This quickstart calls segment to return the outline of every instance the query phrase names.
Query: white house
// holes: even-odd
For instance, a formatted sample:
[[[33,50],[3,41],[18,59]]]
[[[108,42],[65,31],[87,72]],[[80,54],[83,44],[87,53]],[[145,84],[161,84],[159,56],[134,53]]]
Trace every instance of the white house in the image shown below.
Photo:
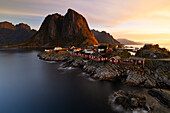
[[[95,52],[91,49],[84,49],[85,53],[93,54]]]
[[[74,47],[73,52],[77,52],[83,49],[79,48],[75,48]]]
[[[62,47],[55,47],[54,49],[55,51],[62,50]]]
[[[54,50],[52,49],[45,49],[45,52],[52,52]]]
[[[106,50],[104,49],[98,49],[98,53],[103,52]]]

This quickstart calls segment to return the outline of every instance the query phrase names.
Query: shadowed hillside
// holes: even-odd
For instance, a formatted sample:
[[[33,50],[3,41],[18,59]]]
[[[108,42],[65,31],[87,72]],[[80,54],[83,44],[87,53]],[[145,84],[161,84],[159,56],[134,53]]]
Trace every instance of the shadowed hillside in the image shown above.
[[[111,46],[115,46],[124,47],[119,43],[121,42],[119,42],[113,38],[113,36],[108,33],[104,31],[100,32],[98,31],[93,29],[92,31],[96,39],[99,43],[106,43],[110,45]]]
[[[31,30],[30,26],[26,25],[28,24],[21,23],[16,25],[16,26],[11,23],[7,22],[0,22],[0,45],[9,45],[22,43],[26,41],[32,37],[36,32],[35,30]]]
[[[131,41],[133,40],[123,39],[117,39],[121,44],[128,45],[143,45],[143,43],[139,42]]]

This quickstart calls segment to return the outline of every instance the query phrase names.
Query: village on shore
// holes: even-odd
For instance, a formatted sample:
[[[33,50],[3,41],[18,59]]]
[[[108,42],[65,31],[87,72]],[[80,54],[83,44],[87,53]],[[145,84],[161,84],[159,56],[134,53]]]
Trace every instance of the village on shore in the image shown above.
[[[100,45],[89,46],[87,47],[81,48],[73,46],[72,46],[69,48],[56,47],[53,49],[45,49],[45,52],[55,52],[56,54],[61,51],[65,51],[69,52],[70,55],[82,57],[83,59],[90,60],[98,62],[109,62],[115,64],[119,64],[117,63],[124,64],[129,64],[140,65],[144,66],[145,62],[145,58],[143,58],[132,56],[131,55],[128,51],[134,52],[135,54],[139,48],[132,49],[126,48],[122,48],[118,46],[111,48],[110,49],[108,44],[102,44]]]

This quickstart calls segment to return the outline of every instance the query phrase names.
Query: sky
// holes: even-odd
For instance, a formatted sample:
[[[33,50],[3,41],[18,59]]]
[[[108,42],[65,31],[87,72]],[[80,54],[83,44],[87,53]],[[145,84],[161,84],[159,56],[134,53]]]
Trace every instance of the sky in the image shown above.
[[[45,17],[50,14],[57,13],[64,15],[69,7],[75,10],[86,18],[89,25],[90,29],[95,29],[100,31],[104,31],[108,32],[113,35],[113,37],[117,39],[120,38],[124,38],[140,42],[170,44],[170,0],[0,0],[0,22],[4,21],[8,21],[14,23],[12,24],[17,24],[22,22],[28,24],[34,29],[38,30]]]

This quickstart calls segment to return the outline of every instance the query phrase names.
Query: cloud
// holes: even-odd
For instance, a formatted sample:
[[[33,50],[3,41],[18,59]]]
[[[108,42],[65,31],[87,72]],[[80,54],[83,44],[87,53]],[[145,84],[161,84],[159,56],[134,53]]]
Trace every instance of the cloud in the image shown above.
[[[67,0],[28,0],[10,0],[6,1],[3,1],[0,5],[1,9],[2,9],[13,12],[17,14],[34,14],[46,16],[50,13],[54,13],[57,12],[65,15],[67,8],[71,7],[81,13],[87,18],[90,23],[97,24],[102,24],[107,25],[111,27],[113,27],[126,22],[129,21],[140,18],[144,18],[149,15],[150,15],[150,13],[156,10],[164,7],[168,4],[170,4],[169,0],[156,0],[152,1],[146,0],[118,0],[120,1],[114,0],[104,0],[106,1],[100,0],[71,0],[73,1]]]
[[[2,0],[0,6],[0,15],[5,17],[4,15],[16,16],[17,14],[20,18],[24,18],[26,16],[34,19],[38,17],[41,18],[40,20],[49,14],[54,13],[60,13],[63,15],[65,14],[68,8],[72,8],[80,13],[86,18],[88,22],[90,27],[101,30],[105,30],[112,33],[117,37],[125,36],[129,38],[134,37],[131,39],[138,39],[143,38],[141,34],[145,34],[148,37],[154,38],[155,35],[152,33],[166,33],[162,35],[163,37],[169,36],[169,32],[170,26],[166,23],[170,23],[170,18],[169,14],[170,10],[170,1],[168,0],[112,0],[70,0],[15,0]],[[28,18],[27,20],[28,24],[33,24]],[[38,23],[35,25],[40,25],[42,21],[35,21]],[[124,33],[121,36],[120,33]],[[14,18],[17,19],[17,17]]]

